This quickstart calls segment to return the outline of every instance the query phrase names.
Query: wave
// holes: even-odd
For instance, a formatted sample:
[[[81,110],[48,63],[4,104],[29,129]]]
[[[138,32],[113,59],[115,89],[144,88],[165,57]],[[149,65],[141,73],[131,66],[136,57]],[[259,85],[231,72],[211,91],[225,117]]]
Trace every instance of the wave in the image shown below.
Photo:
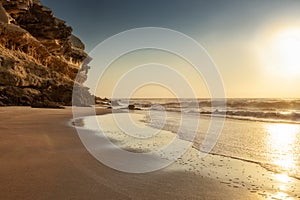
[[[268,171],[275,173],[287,173],[288,176],[295,179],[300,180],[300,176],[296,173],[292,173],[292,172],[286,170],[282,170],[278,169],[278,166],[270,164],[271,163],[265,163],[253,160],[243,158],[234,156],[231,156],[223,154],[211,152],[205,152],[200,150],[194,146],[193,147],[193,148],[203,153],[207,153],[207,154],[219,156],[232,159],[241,161],[250,163],[255,164],[260,166]]]
[[[217,116],[217,115],[224,116],[228,118],[236,119],[240,120],[259,121],[268,122],[289,123],[300,123],[300,114],[299,112],[295,112],[267,111],[244,111],[240,110],[236,111],[219,111],[217,110],[213,112],[200,112],[200,114],[212,115]]]
[[[189,135],[189,130],[183,129],[183,131],[182,132],[178,132],[178,126],[176,122],[171,119],[171,121],[167,121],[166,123],[161,122],[161,120],[159,120],[155,119],[151,121],[147,117],[142,120],[142,121],[152,128],[161,129],[172,132],[178,136],[178,140],[179,139],[194,143],[193,144],[193,148],[203,153],[207,153],[211,155],[215,155],[224,157],[250,163],[255,164],[260,166],[268,171],[276,173],[284,173],[293,178],[300,180],[300,176],[299,172],[292,171],[288,171],[284,169],[281,169],[280,166],[274,165],[269,162],[266,159],[266,162],[258,161],[254,159],[240,157],[232,155],[228,155],[214,152],[205,152],[200,148],[201,144],[193,135]]]
[[[244,99],[219,99],[215,100],[205,99],[136,99],[128,100],[132,103],[146,107],[150,107],[154,104],[158,104],[162,105],[166,107],[185,107],[198,101],[198,107],[211,107],[212,105],[215,107],[222,106],[226,102],[227,108],[246,108],[269,109],[289,109],[300,110],[300,99],[256,99],[246,98]]]
[[[130,100],[130,103],[143,110],[153,110],[175,112],[179,112],[191,114],[213,115],[217,117],[224,117],[241,120],[260,121],[267,122],[290,123],[300,123],[300,99],[226,99],[226,107],[224,107],[224,100],[214,100],[212,101],[208,99],[178,99],[180,100],[172,99],[138,99],[136,100]],[[156,106],[158,104],[161,106]]]
[[[172,107],[167,108],[163,107],[151,107],[152,110],[160,111],[177,112],[182,112],[188,114],[200,114],[210,116],[219,117],[223,117],[240,120],[255,121],[269,122],[286,123],[293,123],[300,124],[300,112],[296,111],[251,111],[235,110],[221,111],[217,109],[214,110],[216,111],[210,111],[198,109],[191,109]],[[143,109],[145,110],[145,106]]]
[[[235,100],[237,99],[233,100],[229,100],[227,103],[227,107],[231,107],[235,108],[237,107],[244,108],[248,108],[267,109],[273,110],[276,109],[285,109],[292,110],[290,109],[299,110],[300,108],[300,100],[298,99],[241,99]]]

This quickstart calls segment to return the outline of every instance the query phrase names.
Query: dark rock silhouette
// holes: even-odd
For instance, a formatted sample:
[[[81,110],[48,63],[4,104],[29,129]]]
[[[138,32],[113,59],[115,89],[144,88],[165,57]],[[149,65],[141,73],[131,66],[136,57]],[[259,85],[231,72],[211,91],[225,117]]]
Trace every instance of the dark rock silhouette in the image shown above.
[[[135,110],[135,106],[133,105],[129,105],[128,108],[130,110]]]
[[[134,105],[129,105],[128,108],[130,110],[142,110],[140,108],[136,108],[136,106]]]

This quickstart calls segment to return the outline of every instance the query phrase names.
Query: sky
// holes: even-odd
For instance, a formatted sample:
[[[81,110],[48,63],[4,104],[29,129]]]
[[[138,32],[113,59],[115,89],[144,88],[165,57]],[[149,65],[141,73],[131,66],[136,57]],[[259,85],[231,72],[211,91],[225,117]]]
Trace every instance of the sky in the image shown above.
[[[192,38],[202,45],[216,65],[222,79],[226,96],[230,98],[263,97],[299,98],[300,70],[300,0],[254,0],[250,1],[242,0],[166,0],[162,1],[156,0],[149,1],[143,0],[82,0],[78,1],[70,0],[59,1],[51,0],[40,0],[44,5],[52,9],[56,16],[66,21],[73,29],[75,34],[85,43],[87,52],[92,51],[99,43],[116,34],[130,29],[144,27],[161,27],[178,31]],[[135,66],[144,62],[158,62],[170,65],[187,79],[197,97],[209,97],[211,92],[204,77],[194,72],[192,66],[168,53],[153,50],[131,53],[113,62],[103,77],[98,83],[99,87],[96,91],[97,95],[111,97],[112,91],[122,76],[132,70]],[[142,87],[132,93],[136,97],[168,97],[177,92],[155,85]],[[161,73],[157,70],[157,74],[168,79],[176,79],[165,73]],[[97,61],[91,63],[93,68],[99,67]],[[183,90],[182,84],[178,83],[178,90]],[[88,80],[87,85],[92,83],[99,80]],[[136,77],[145,77],[145,74],[140,74]]]

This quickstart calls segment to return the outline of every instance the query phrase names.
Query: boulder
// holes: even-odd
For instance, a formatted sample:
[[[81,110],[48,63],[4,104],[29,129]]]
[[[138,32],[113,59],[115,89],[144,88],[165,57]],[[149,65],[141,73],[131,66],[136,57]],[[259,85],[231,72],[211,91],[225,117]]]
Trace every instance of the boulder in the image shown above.
[[[135,110],[135,106],[133,105],[129,105],[128,108],[130,110]]]

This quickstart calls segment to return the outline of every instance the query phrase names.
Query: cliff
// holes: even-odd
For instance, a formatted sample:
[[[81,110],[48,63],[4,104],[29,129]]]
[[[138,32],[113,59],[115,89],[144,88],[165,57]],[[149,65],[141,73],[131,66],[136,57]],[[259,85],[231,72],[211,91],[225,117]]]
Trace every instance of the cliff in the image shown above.
[[[46,106],[51,105],[72,105],[72,97],[73,85],[76,92],[80,91],[80,95],[73,102],[78,105],[88,105],[93,104],[93,97],[89,94],[88,89],[83,86],[84,81],[86,80],[89,67],[85,61],[88,55],[84,51],[84,44],[76,36],[72,35],[72,28],[67,26],[65,22],[56,18],[50,9],[44,6],[37,0],[0,0],[0,105]],[[78,78],[75,80],[78,73]]]

